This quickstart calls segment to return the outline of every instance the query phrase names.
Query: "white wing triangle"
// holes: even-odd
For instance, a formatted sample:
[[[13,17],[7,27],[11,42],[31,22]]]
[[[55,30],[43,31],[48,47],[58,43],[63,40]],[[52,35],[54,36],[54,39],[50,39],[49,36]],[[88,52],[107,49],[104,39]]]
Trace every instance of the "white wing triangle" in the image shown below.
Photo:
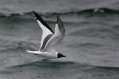
[[[47,43],[48,40],[45,39],[49,39],[52,35],[53,33],[45,27],[44,26],[38,19],[37,22],[41,28],[42,30],[41,42],[40,46],[40,50],[44,48],[44,44]]]
[[[45,46],[47,42],[51,37],[53,33],[53,31],[48,25],[47,23],[46,25],[46,23],[41,17],[38,13],[34,12],[33,13],[35,16],[36,20],[38,24],[42,30],[41,42],[40,46],[40,50],[44,49]]]

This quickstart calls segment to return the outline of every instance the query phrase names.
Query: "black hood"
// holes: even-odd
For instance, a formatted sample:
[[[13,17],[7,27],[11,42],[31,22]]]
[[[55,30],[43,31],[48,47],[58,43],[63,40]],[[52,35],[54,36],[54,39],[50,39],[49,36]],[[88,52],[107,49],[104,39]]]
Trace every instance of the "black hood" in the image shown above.
[[[61,53],[58,53],[57,55],[57,59],[58,58],[67,57]]]

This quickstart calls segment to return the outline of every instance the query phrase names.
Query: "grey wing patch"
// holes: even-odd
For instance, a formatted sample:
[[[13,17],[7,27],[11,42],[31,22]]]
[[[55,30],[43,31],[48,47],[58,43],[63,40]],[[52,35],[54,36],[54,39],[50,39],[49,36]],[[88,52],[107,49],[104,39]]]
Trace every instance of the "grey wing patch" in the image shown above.
[[[61,16],[57,16],[57,23],[59,27],[59,29],[63,36],[64,34],[65,36],[65,30],[63,22],[60,17]]]
[[[63,39],[65,34],[65,29],[63,25],[63,23],[60,17],[57,17],[57,23],[55,25],[55,32],[52,36],[47,42],[47,46],[46,44],[45,49],[51,49],[49,48],[56,46],[54,45],[59,45],[59,42],[60,44]]]
[[[48,34],[50,35],[47,35],[45,39],[44,38],[43,43],[40,49],[40,50],[44,50],[48,41],[52,36],[52,34]]]

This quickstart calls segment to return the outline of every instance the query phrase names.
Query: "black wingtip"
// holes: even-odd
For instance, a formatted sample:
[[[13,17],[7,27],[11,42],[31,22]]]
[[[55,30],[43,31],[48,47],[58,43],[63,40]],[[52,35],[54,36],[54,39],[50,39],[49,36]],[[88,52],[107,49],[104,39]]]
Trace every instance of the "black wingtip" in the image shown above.
[[[53,31],[49,26],[42,18],[37,12],[33,11],[32,12],[36,20],[38,20],[45,26],[53,33],[55,33]]]
[[[57,17],[57,22],[59,25],[63,25],[63,23],[60,16],[59,15],[55,16]]]
[[[61,22],[61,19],[59,15],[56,16],[57,20],[57,22],[58,24],[60,20]]]
[[[34,11],[32,11],[32,13],[36,21],[38,18],[38,14]]]
[[[39,14],[35,11],[32,11],[33,14],[36,20],[38,20],[43,21],[43,20]]]

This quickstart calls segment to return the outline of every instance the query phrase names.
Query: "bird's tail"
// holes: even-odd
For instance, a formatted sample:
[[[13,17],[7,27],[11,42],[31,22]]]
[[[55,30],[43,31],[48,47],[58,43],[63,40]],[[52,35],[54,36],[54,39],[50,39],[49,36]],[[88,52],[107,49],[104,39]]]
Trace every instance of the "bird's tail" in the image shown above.
[[[40,51],[36,51],[26,50],[27,53],[36,54],[40,54],[41,52]]]
[[[27,53],[34,53],[34,51],[26,50]]]

